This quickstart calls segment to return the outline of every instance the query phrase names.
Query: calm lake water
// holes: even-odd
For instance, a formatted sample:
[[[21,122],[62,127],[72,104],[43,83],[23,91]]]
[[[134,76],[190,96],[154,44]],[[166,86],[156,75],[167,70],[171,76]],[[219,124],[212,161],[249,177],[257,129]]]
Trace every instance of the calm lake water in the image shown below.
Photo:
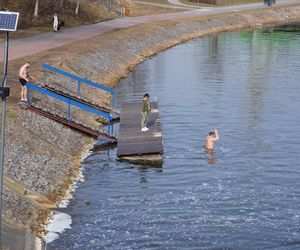
[[[199,39],[174,47],[139,65],[136,70],[120,83],[118,101],[138,99],[146,92],[159,99],[163,133],[165,159],[162,168],[148,168],[115,161],[116,150],[93,153],[83,161],[85,182],[80,183],[68,207],[60,210],[72,217],[71,228],[65,230],[58,239],[47,245],[48,249],[300,249],[300,114],[300,33],[268,30],[227,33]],[[220,137],[213,156],[206,155],[202,147],[205,136],[214,127],[218,128]]]

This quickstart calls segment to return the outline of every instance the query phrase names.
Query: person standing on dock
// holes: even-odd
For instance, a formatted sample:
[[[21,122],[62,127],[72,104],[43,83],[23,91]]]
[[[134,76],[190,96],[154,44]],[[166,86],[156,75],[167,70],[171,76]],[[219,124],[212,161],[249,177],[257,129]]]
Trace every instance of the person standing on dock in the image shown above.
[[[146,93],[143,97],[142,104],[142,108],[141,113],[142,111],[141,126],[141,131],[144,132],[149,130],[150,129],[146,127],[147,123],[148,115],[151,109],[149,101],[149,97],[150,97],[148,93]]]
[[[31,64],[30,62],[26,62],[20,69],[19,74],[19,81],[21,85],[21,102],[27,102],[27,89],[26,85],[28,81],[29,82],[30,79],[35,79],[29,75],[29,73],[28,69]]]
[[[214,128],[213,131],[210,131],[205,140],[205,149],[208,151],[212,152],[212,151],[214,147],[214,145],[219,138],[218,132],[216,128]]]

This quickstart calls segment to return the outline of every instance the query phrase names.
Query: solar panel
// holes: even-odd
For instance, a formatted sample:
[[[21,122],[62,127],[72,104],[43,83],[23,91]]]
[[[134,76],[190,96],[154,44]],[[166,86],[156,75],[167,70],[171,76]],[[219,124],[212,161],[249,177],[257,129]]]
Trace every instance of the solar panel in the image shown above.
[[[0,30],[5,31],[16,31],[17,27],[18,20],[19,16],[19,14],[20,13],[16,12],[0,11]]]

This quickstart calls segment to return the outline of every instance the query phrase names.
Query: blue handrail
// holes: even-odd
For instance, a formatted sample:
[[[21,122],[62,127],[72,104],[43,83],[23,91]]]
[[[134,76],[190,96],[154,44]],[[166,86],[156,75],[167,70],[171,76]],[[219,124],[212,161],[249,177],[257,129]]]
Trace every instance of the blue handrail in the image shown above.
[[[43,64],[42,66],[43,68],[44,74],[46,70],[49,70],[54,72],[65,76],[71,79],[78,81],[78,95],[80,95],[80,83],[84,83],[99,89],[101,89],[110,93],[113,95],[115,95],[116,91],[115,89],[105,86],[102,85],[94,82],[85,78],[80,77],[78,76],[62,70],[47,64]]]
[[[87,105],[76,101],[64,96],[58,94],[50,90],[45,89],[29,82],[28,81],[26,87],[27,85],[28,90],[33,90],[39,92],[39,93],[47,95],[60,101],[64,102],[68,104],[68,121],[70,121],[71,117],[70,118],[71,112],[71,105],[92,113],[99,115],[106,118],[108,121],[108,134],[110,134],[111,130],[111,121],[113,118],[109,113],[102,111],[96,108],[91,107]]]

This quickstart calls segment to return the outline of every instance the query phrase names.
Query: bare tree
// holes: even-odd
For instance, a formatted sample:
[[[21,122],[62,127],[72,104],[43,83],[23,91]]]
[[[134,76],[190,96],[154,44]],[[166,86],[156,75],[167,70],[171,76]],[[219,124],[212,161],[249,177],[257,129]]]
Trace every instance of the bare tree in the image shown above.
[[[39,5],[39,0],[36,0],[35,5],[34,12],[34,16],[37,17],[38,17]]]
[[[80,0],[77,0],[76,10],[75,11],[76,15],[78,15],[79,11]]]
[[[59,9],[63,9],[64,5],[65,0],[64,2],[64,0],[60,0],[60,2]]]

